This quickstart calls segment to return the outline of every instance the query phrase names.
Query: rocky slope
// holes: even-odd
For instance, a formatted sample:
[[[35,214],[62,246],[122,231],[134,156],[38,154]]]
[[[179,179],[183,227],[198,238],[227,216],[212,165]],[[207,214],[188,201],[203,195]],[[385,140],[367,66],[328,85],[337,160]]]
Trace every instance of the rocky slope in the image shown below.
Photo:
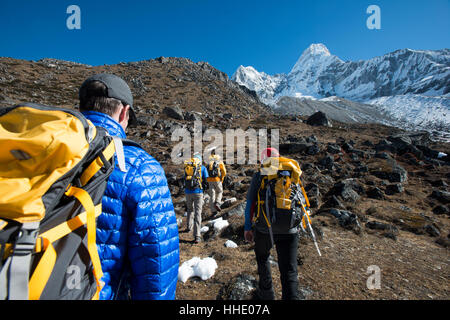
[[[170,141],[171,132],[178,127],[192,128],[193,120],[202,120],[204,128],[216,128],[224,132],[228,128],[280,129],[280,152],[300,162],[303,172],[302,179],[312,204],[313,222],[322,254],[319,258],[311,239],[301,233],[298,262],[300,290],[305,299],[448,299],[450,295],[448,284],[450,273],[449,264],[450,166],[450,144],[430,140],[428,133],[413,133],[378,124],[345,123],[326,119],[321,115],[313,117],[316,121],[308,121],[307,117],[270,114],[254,94],[229,80],[224,74],[205,63],[194,63],[186,59],[166,58],[108,66],[93,67],[52,60],[33,62],[0,58],[0,106],[10,105],[20,101],[28,101],[72,107],[77,103],[77,88],[88,75],[99,72],[113,72],[126,78],[135,94],[140,126],[128,130],[129,138],[137,141],[162,164],[166,171],[180,228],[181,263],[195,257],[213,257],[219,265],[213,277],[205,281],[194,278],[178,285],[177,299],[251,299],[257,273],[252,245],[243,240],[243,214],[245,197],[251,177],[257,166],[228,164],[229,175],[225,181],[225,197],[227,203],[220,215],[231,224],[220,232],[210,231],[204,234],[204,242],[194,245],[191,233],[183,233],[185,220],[184,192],[181,184],[182,168],[171,161],[171,152],[176,142]],[[381,289],[368,290],[368,267],[374,265],[381,269]],[[276,298],[281,297],[276,251],[271,258]],[[211,220],[206,204],[204,210],[204,226]],[[228,248],[223,245],[229,239],[238,244],[238,248]]]
[[[95,67],[51,59],[45,59],[35,62],[26,61],[9,58],[0,58],[0,101],[4,104],[13,104],[20,101],[32,101],[37,103],[52,104],[71,107],[77,105],[78,89],[85,78],[92,74],[104,72],[114,73],[122,77],[129,83],[135,98],[136,112],[144,114],[157,114],[166,107],[179,107],[186,111],[196,112],[207,117],[215,116],[219,118],[224,114],[232,112],[238,117],[247,117],[254,111],[261,113],[266,112],[267,108],[261,104],[255,93],[229,80],[227,75],[204,62],[195,63],[187,59],[161,57],[151,60],[127,63],[121,63],[117,65]]]

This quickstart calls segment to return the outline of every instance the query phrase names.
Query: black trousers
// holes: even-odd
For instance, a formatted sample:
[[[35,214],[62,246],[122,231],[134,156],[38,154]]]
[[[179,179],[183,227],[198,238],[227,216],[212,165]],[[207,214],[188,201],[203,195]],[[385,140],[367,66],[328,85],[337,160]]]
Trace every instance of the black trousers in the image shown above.
[[[299,238],[297,233],[293,234],[275,234],[273,235],[278,257],[278,264],[280,272],[280,278],[282,286],[282,300],[299,300],[298,288],[297,255]],[[255,251],[259,277],[259,289],[264,292],[266,292],[266,296],[273,295],[273,291],[271,271],[269,259],[271,247],[271,242],[270,235],[255,231]]]

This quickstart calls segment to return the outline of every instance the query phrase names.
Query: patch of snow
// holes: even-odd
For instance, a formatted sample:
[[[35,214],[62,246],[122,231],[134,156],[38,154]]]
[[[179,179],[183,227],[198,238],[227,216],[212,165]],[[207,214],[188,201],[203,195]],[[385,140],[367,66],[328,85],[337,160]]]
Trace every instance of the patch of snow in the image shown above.
[[[222,220],[220,221],[216,221],[218,222],[214,223],[214,230],[217,232],[227,227],[228,225],[229,227],[229,222],[226,220]]]
[[[212,277],[215,273],[215,270],[219,267],[214,259],[209,257],[202,259],[198,257],[195,257],[183,263],[179,268],[178,276],[178,280],[184,283],[190,278],[195,276],[201,278],[202,280],[206,280]]]
[[[195,257],[185,262],[179,267],[178,278],[178,280],[184,283],[190,278],[194,276],[194,273],[193,266],[199,264],[197,263],[201,260],[199,257]]]
[[[201,233],[205,233],[209,231],[209,227],[207,226],[203,226],[200,230]]]
[[[225,243],[225,247],[232,248],[236,248],[239,246],[236,243],[231,240],[227,240]]]
[[[223,220],[222,216],[221,218],[220,216],[219,218],[212,220],[208,222],[208,225],[212,226],[216,232],[217,232],[228,226],[229,226],[229,222],[227,220]]]
[[[209,225],[213,226],[216,222],[223,221],[223,219],[224,218],[220,217],[213,220],[211,220],[208,222],[208,226]]]

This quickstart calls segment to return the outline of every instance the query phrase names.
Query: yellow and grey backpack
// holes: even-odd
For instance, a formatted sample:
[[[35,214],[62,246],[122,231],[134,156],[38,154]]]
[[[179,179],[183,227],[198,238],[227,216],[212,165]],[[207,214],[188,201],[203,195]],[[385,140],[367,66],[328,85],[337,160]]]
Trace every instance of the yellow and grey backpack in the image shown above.
[[[297,161],[288,158],[280,157],[272,157],[266,159],[260,168],[261,181],[257,196],[257,210],[254,219],[254,223],[265,223],[269,229],[273,244],[273,233],[284,233],[293,228],[298,227],[303,221],[303,225],[306,229],[305,215],[308,220],[309,202],[306,193],[302,185],[300,177],[302,172]]]
[[[185,184],[185,188],[189,190],[200,189],[202,189],[202,178],[201,169],[202,167],[201,160],[195,157],[189,160],[185,160],[184,163],[185,181],[184,179]]]
[[[96,245],[96,218],[102,213],[101,204],[107,181],[114,168],[114,155],[117,151],[118,166],[124,168],[123,145],[120,139],[109,136],[105,129],[96,127],[76,110],[58,108],[32,104],[23,104],[0,110],[0,204],[0,299],[23,300],[61,300],[98,299],[101,288],[102,271]]]
[[[209,178],[216,178],[220,176],[220,161],[218,157],[216,156],[211,156],[209,160],[209,163],[207,169]]]

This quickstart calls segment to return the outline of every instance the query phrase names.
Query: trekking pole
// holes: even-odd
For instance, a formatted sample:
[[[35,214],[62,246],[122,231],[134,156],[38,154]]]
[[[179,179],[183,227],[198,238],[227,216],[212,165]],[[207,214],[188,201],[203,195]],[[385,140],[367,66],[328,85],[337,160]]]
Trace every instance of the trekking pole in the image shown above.
[[[321,255],[321,253],[319,248],[317,242],[314,231],[313,230],[311,223],[310,218],[307,211],[302,202],[302,209],[305,215],[303,218],[304,220],[306,215],[306,220],[309,227],[310,232],[317,251],[320,257]]]
[[[306,232],[306,224],[308,225],[311,235],[312,238],[319,256],[321,256],[321,253],[319,248],[317,242],[314,231],[313,230],[308,212],[305,207],[305,205],[302,200],[300,195],[301,195],[300,191],[296,188],[294,190],[294,197],[301,205],[302,210],[304,214],[300,223],[300,224],[302,231]],[[309,202],[305,191],[303,187],[301,185],[301,190],[303,194],[305,202],[308,206],[309,208]],[[306,223],[305,224],[305,219],[308,222]],[[305,218],[306,215],[306,219]]]

